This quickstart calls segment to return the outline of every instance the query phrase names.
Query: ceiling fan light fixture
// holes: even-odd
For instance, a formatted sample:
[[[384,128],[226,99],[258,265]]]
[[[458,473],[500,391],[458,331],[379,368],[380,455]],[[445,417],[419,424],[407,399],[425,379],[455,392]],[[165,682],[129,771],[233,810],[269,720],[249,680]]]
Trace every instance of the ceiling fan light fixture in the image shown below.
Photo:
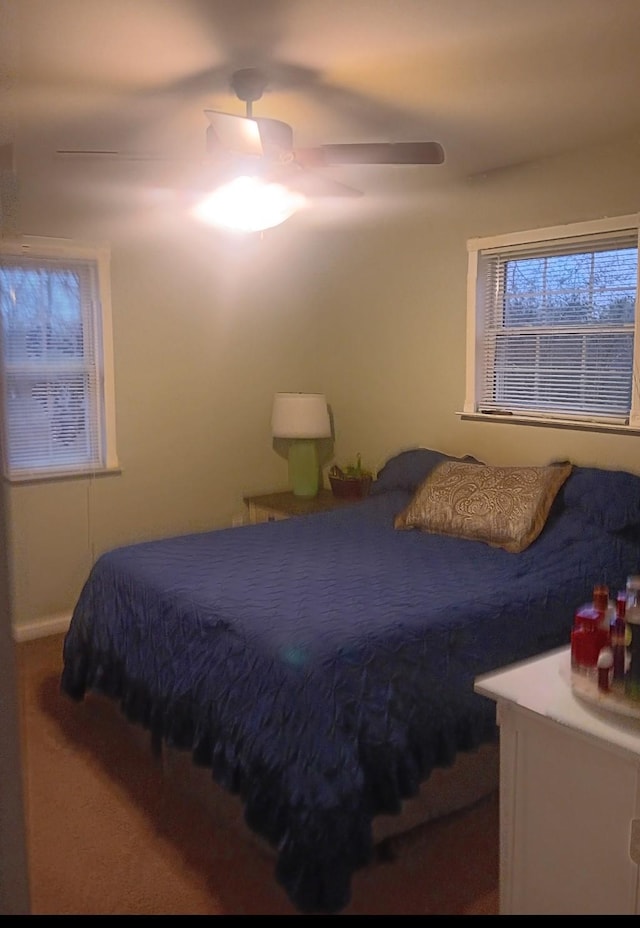
[[[267,181],[259,176],[239,176],[215,189],[204,197],[193,209],[193,215],[199,220],[209,225],[235,231],[248,232],[258,232],[280,225],[307,204],[303,194],[291,190],[283,184]]]

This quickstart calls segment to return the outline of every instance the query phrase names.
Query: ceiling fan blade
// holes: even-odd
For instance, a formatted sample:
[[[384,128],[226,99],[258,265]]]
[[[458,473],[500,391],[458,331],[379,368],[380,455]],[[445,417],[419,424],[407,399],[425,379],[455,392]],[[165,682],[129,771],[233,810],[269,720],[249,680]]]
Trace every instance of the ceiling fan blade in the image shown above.
[[[207,154],[216,155],[223,151],[241,155],[254,156],[271,155],[281,158],[283,154],[291,156],[293,145],[293,134],[291,126],[279,120],[263,117],[239,116],[220,111],[204,110],[210,124],[207,131]]]
[[[376,164],[380,165],[387,164],[407,165],[440,164],[444,162],[444,150],[438,142],[429,141],[427,142],[358,143],[323,144],[314,149],[296,150],[296,158],[301,164],[317,166],[337,164]]]
[[[206,138],[207,150],[208,154],[214,154],[222,149],[226,151],[249,156],[260,156],[264,153],[258,125],[255,119],[213,110],[205,110],[209,125]]]
[[[121,149],[57,149],[54,156],[58,159],[68,159],[114,161],[134,161],[168,163],[175,163],[177,159],[152,152],[134,151],[129,151]]]

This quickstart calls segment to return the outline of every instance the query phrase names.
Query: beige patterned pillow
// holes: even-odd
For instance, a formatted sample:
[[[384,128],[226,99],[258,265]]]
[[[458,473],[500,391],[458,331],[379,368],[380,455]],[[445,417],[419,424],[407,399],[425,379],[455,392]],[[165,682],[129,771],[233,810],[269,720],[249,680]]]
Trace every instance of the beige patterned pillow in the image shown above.
[[[445,461],[435,467],[417,490],[409,505],[395,517],[395,529],[415,529],[479,541],[516,553],[523,551],[537,538],[544,526],[553,502],[559,490],[570,474],[573,465],[567,463],[545,466],[505,467]]]

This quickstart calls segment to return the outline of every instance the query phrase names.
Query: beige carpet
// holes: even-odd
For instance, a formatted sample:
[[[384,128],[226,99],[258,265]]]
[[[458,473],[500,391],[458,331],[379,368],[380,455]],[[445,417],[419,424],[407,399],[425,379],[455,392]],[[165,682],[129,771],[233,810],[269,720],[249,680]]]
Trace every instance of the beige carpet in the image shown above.
[[[112,704],[93,696],[78,705],[59,693],[62,638],[57,636],[18,644],[18,659],[23,711],[24,755],[32,914],[66,915],[139,914],[298,914],[273,877],[273,858],[232,830],[220,826],[193,801],[181,795],[162,778],[160,766],[137,731],[130,727]],[[342,914],[498,915],[498,810],[495,796],[466,811],[419,829],[398,845],[395,859],[376,863],[354,875],[352,902]]]

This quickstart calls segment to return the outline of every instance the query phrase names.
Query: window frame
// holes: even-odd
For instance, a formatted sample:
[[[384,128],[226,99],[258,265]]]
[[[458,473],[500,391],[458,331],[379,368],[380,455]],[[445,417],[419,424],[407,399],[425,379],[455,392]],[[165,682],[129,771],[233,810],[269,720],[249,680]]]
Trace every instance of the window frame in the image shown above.
[[[558,243],[565,239],[594,235],[604,236],[630,230],[640,233],[640,214],[634,213],[620,216],[480,238],[472,238],[467,241],[468,262],[467,277],[466,362],[465,397],[461,417],[478,421],[493,421],[628,433],[640,433],[640,280],[637,284],[634,326],[631,401],[628,422],[609,422],[582,414],[559,416],[538,412],[531,414],[524,411],[480,411],[484,372],[482,361],[484,343],[482,335],[485,320],[483,282],[481,260],[483,252],[544,243]]]
[[[92,308],[94,336],[94,355],[97,381],[100,385],[101,401],[98,422],[103,438],[103,460],[101,464],[73,464],[63,468],[54,466],[32,470],[24,469],[11,472],[6,445],[8,440],[3,421],[0,436],[2,451],[2,471],[5,480],[11,483],[44,482],[63,478],[67,479],[119,472],[116,438],[115,384],[113,334],[110,276],[111,259],[110,248],[107,244],[87,243],[68,239],[23,235],[18,238],[0,239],[0,256],[29,258],[35,260],[57,259],[71,262],[79,260],[92,263],[96,284]],[[0,412],[4,421],[5,407],[4,387],[5,379],[5,358],[0,352]]]

